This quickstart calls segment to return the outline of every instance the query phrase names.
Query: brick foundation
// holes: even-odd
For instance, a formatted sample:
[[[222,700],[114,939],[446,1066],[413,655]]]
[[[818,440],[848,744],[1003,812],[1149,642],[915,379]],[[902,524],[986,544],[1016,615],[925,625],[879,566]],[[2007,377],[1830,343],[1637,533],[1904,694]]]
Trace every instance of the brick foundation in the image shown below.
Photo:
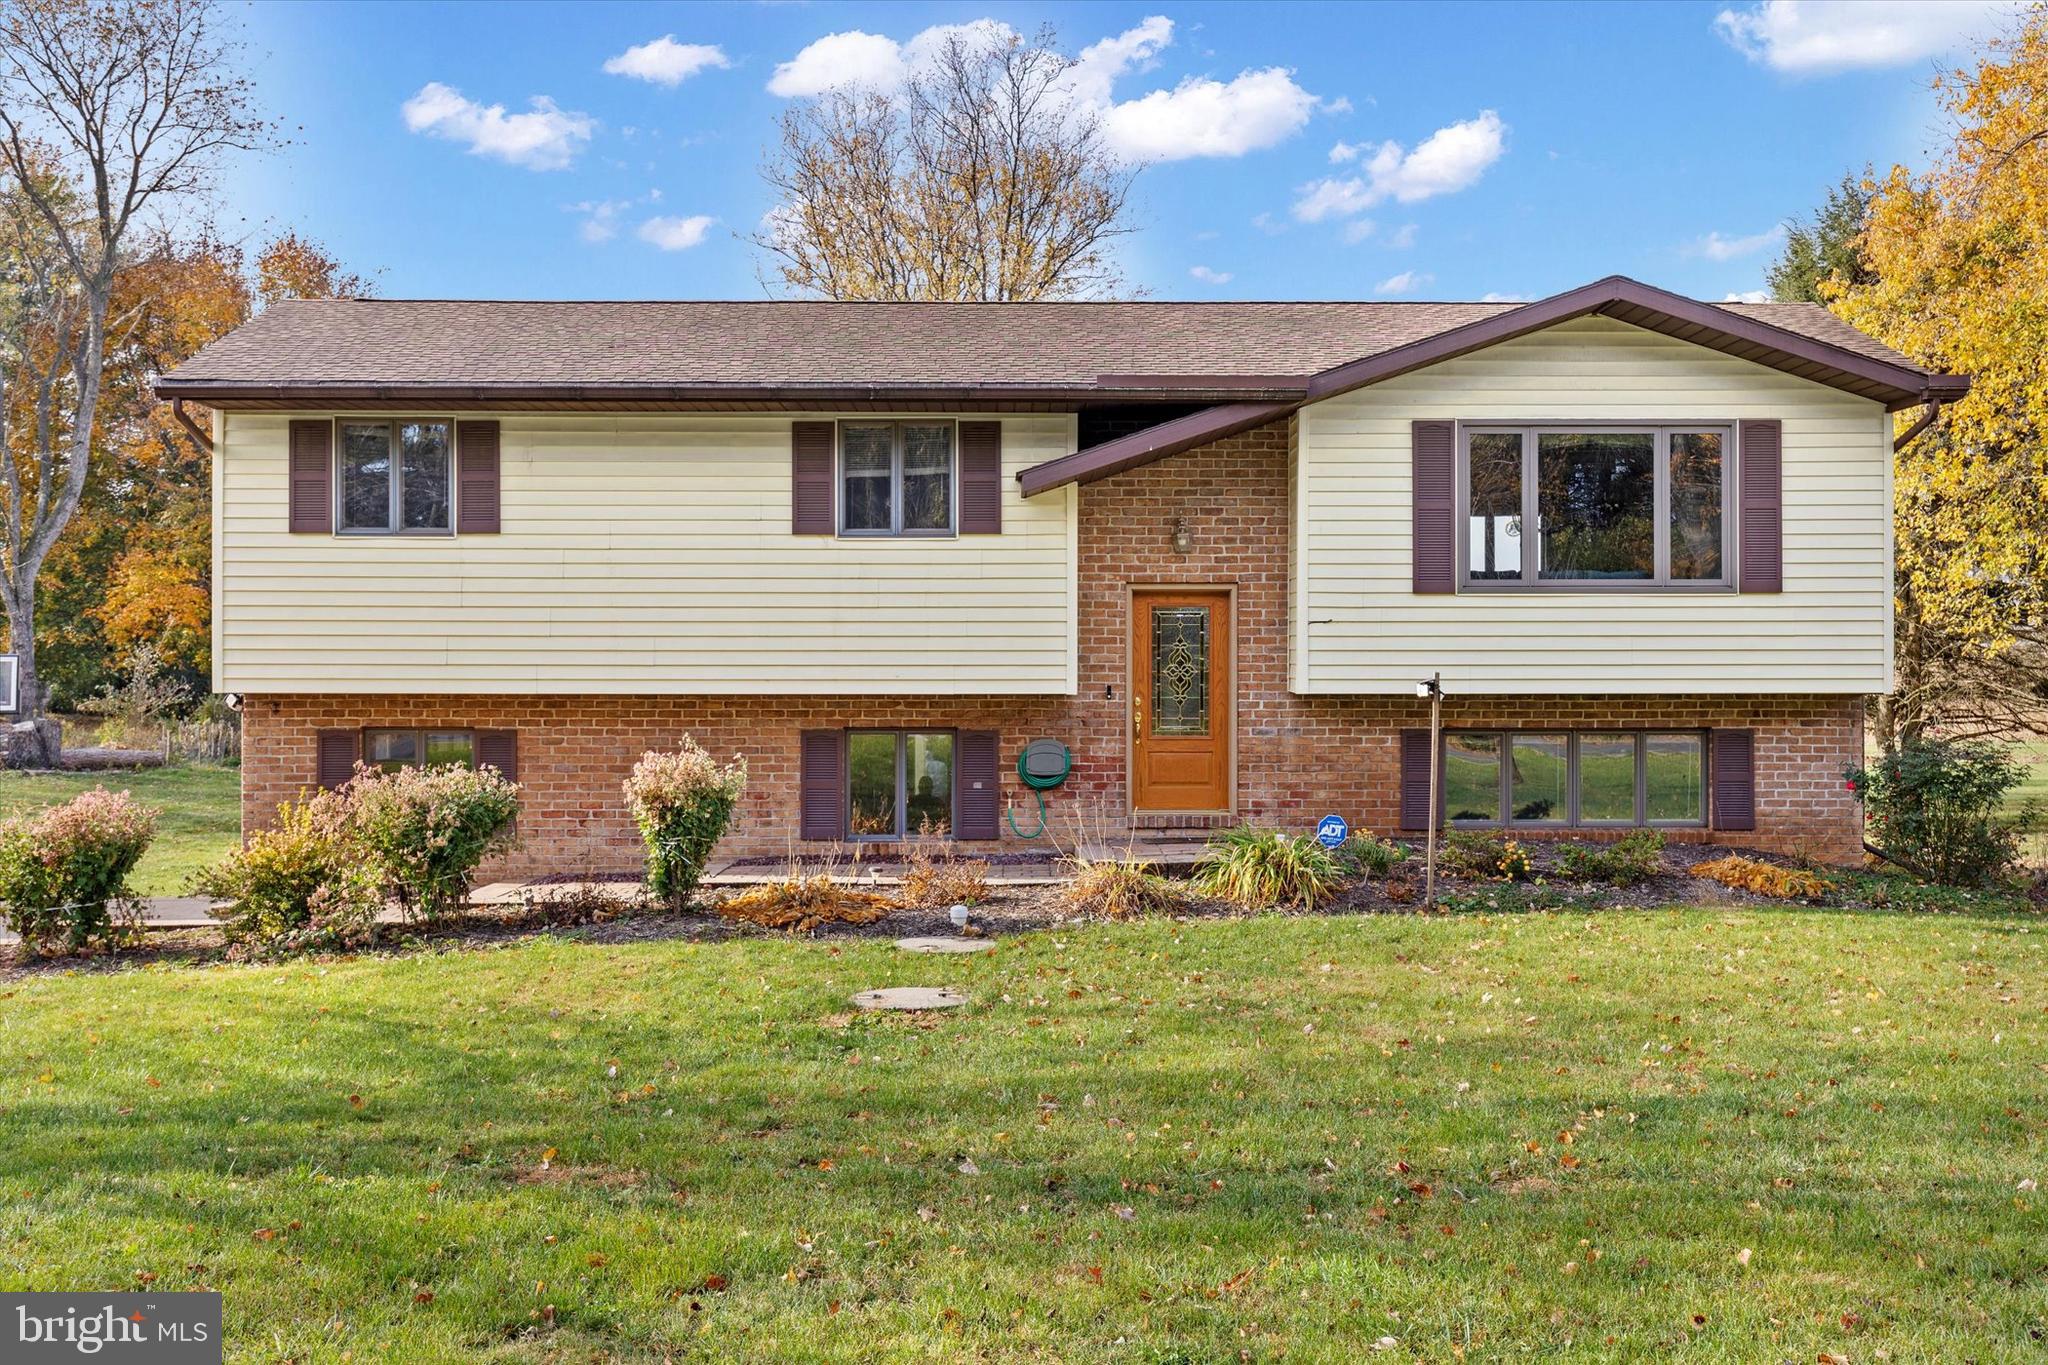
[[[850,726],[991,729],[1002,734],[1004,791],[1028,829],[1036,808],[1013,774],[1018,749],[1032,737],[1064,740],[1076,754],[1072,778],[1050,798],[1054,834],[1071,843],[1077,813],[1086,813],[1089,837],[1120,836],[1127,804],[1123,770],[1130,588],[1147,584],[1230,585],[1235,592],[1237,815],[1302,830],[1333,810],[1360,827],[1386,832],[1397,825],[1398,730],[1427,724],[1427,705],[1409,697],[1301,697],[1286,690],[1287,425],[1278,422],[1083,488],[1079,524],[1079,686],[1074,697],[801,698],[755,697],[416,697],[251,695],[245,706],[244,819],[253,829],[313,781],[316,730],[367,725],[446,725],[519,731],[523,848],[491,871],[516,874],[636,867],[640,851],[618,788],[637,755],[689,733],[718,756],[744,751],[753,776],[724,853],[782,854],[796,845],[797,734],[801,729]],[[1850,696],[1451,698],[1444,713],[1447,726],[1703,728],[1734,725],[1756,729],[1757,831],[1738,835],[1673,832],[1833,861],[1851,861],[1860,853],[1861,813],[1841,784],[1841,771],[1862,757],[1862,700]],[[1168,542],[1176,516],[1187,520],[1192,550],[1177,556]]]

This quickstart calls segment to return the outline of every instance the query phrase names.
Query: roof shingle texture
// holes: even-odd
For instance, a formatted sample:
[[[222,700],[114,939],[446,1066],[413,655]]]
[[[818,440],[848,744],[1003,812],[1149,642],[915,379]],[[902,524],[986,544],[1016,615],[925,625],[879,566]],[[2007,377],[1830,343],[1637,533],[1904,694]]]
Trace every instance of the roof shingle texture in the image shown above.
[[[591,302],[368,300],[279,302],[198,354],[170,375],[171,380],[259,385],[1087,385],[1101,375],[1266,376],[1311,374],[1514,309],[1516,304],[1343,302],[952,304],[819,302]],[[1811,304],[1727,304],[1727,310],[1879,359],[1911,362]]]

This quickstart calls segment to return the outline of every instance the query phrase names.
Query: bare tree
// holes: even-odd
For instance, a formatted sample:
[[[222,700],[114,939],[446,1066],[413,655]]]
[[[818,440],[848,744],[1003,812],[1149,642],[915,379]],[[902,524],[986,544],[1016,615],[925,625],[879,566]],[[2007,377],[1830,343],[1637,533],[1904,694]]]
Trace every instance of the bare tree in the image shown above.
[[[0,595],[19,667],[20,719],[33,725],[17,739],[18,761],[53,763],[60,757],[35,668],[36,584],[44,561],[73,516],[87,483],[116,278],[148,218],[209,189],[223,153],[268,144],[273,126],[253,112],[250,83],[236,73],[239,46],[222,35],[213,0],[6,0],[0,7],[0,187],[7,201],[7,326],[0,344],[0,422],[19,407],[32,413],[26,433],[0,426],[0,458],[4,458]]]
[[[898,90],[834,89],[783,114],[779,142],[762,171],[782,199],[756,242],[771,278],[798,292],[838,299],[968,301],[1018,301],[1096,297],[1115,293],[1123,282],[1110,249],[1114,239],[1132,230],[1126,218],[1134,170],[1114,154],[1093,111],[1076,96],[1070,77],[1073,62],[1058,51],[1049,28],[1030,41],[985,29],[952,35]]]

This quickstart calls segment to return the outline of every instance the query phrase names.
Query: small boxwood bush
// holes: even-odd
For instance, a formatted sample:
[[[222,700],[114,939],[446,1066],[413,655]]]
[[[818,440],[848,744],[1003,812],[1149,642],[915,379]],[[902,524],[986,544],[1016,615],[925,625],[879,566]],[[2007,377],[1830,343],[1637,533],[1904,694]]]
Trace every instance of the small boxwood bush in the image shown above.
[[[1500,843],[1494,836],[1477,830],[1452,830],[1442,836],[1438,852],[1438,863],[1442,869],[1452,874],[1488,878],[1498,875]]]
[[[1370,833],[1360,832],[1353,835],[1336,850],[1337,859],[1352,875],[1364,878],[1383,877],[1409,856],[1407,849],[1399,843],[1380,839]]]
[[[150,844],[156,829],[156,811],[135,802],[128,793],[95,788],[65,803],[0,823],[0,904],[4,904],[7,922],[31,952],[76,951],[92,946],[115,947],[133,916],[128,878]]]
[[[276,827],[252,833],[243,847],[193,878],[192,891],[226,903],[217,910],[230,942],[256,952],[287,952],[305,949],[359,947],[371,940],[381,899],[374,865],[348,834],[346,803],[331,793],[279,807]]]
[[[2023,820],[2003,813],[2006,794],[2023,779],[2025,770],[2007,749],[1984,741],[1948,741],[1920,739],[1887,749],[1875,762],[1845,772],[1846,785],[1865,806],[1870,841],[1901,866],[1948,886],[1984,885],[2008,876],[2017,860]]]
[[[746,782],[747,772],[744,757],[720,766],[694,739],[685,736],[674,751],[649,751],[642,756],[623,785],[624,796],[646,847],[646,874],[650,892],[667,902],[680,903],[696,888],[712,850],[727,829]]]
[[[1246,826],[1228,832],[1213,842],[1195,868],[1192,881],[1195,889],[1245,908],[1258,909],[1284,904],[1307,910],[1328,899],[1337,890],[1344,874],[1334,854],[1313,838]]]
[[[1661,830],[1642,828],[1612,843],[1601,845],[1567,844],[1558,851],[1558,866],[1563,875],[1574,880],[1598,882],[1619,886],[1631,886],[1649,880],[1662,869],[1666,838]]]
[[[513,847],[519,788],[495,770],[445,766],[381,771],[359,766],[356,777],[341,790],[347,835],[366,855],[384,887],[408,915],[437,918],[460,911],[466,903],[472,875],[483,859]]]

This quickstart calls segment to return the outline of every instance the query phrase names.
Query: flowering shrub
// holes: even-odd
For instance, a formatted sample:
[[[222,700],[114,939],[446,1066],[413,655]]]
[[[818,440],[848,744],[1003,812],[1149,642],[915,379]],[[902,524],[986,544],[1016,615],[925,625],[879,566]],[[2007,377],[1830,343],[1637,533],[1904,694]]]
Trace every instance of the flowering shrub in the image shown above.
[[[252,834],[244,847],[193,878],[194,892],[230,903],[220,911],[225,932],[232,942],[273,952],[325,947],[357,947],[369,941],[381,901],[375,870],[347,833],[347,808],[335,795],[325,794],[307,802],[279,806],[277,827]]]
[[[1997,880],[2011,868],[2019,853],[2019,822],[2002,813],[2005,794],[2023,778],[2024,770],[2004,748],[1986,742],[1919,740],[1886,750],[1874,763],[1845,773],[1846,786],[1865,807],[1871,840],[1902,867],[1947,885],[1974,885]]]
[[[5,904],[7,922],[31,950],[41,952],[60,939],[63,949],[75,951],[96,942],[111,946],[118,938],[131,898],[126,881],[154,837],[157,812],[134,801],[128,793],[95,788],[62,805],[0,823],[0,902]]]
[[[363,766],[341,792],[345,833],[367,856],[375,874],[405,912],[433,918],[459,911],[465,903],[473,870],[487,857],[510,848],[514,842],[513,823],[518,811],[518,786],[492,769],[447,766],[380,771]]]
[[[1510,881],[1527,881],[1534,875],[1534,862],[1527,848],[1517,840],[1507,839],[1502,843],[1495,867],[1499,874]]]
[[[676,751],[646,751],[623,785],[624,795],[647,850],[647,882],[653,894],[671,902],[679,902],[695,888],[712,849],[727,828],[748,776],[743,756],[721,766],[689,736],[684,736]]]

